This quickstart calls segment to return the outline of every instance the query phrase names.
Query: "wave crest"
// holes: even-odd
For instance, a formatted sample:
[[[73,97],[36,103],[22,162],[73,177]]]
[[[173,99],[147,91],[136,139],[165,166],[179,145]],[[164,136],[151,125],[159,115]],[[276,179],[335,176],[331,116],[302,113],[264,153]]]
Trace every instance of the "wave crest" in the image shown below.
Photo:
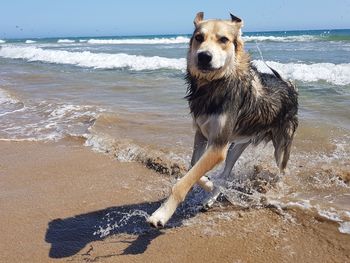
[[[177,59],[154,56],[155,57],[149,57],[125,54],[123,53],[114,54],[102,53],[92,53],[88,51],[80,52],[73,52],[57,50],[49,50],[33,47],[2,47],[0,51],[0,56],[8,58],[23,59],[30,61],[39,61],[58,64],[67,64],[98,69],[105,69],[128,68],[132,70],[153,70],[165,68],[179,70],[184,70],[186,62],[185,59]]]
[[[59,43],[75,43],[75,40],[67,39],[60,39],[56,42]]]
[[[301,35],[297,36],[243,36],[243,40],[247,42],[256,42],[254,41],[263,42],[306,42],[318,40],[321,39],[317,36],[309,35]]]
[[[38,61],[50,63],[75,65],[75,66],[99,69],[117,69],[126,68],[137,71],[146,70],[151,70],[168,69],[186,71],[186,58],[170,58],[155,56],[149,57],[138,55],[131,55],[123,53],[112,54],[106,53],[93,53],[88,51],[80,52],[74,52],[59,50],[44,49],[35,47],[2,46],[0,50],[0,57],[16,59],[24,59],[30,61]],[[350,63],[337,64],[329,63],[316,63],[312,64],[298,63],[282,63],[274,61],[267,61],[268,65],[275,69],[285,78],[306,82],[325,81],[337,85],[346,85],[350,84]],[[271,73],[262,60],[253,60],[254,63],[260,71]]]
[[[144,38],[136,39],[138,38],[132,39],[90,39],[86,41],[86,42],[90,44],[141,44],[178,44],[189,43],[190,39],[191,38],[180,36],[176,37],[170,38],[154,38],[150,39]],[[81,42],[85,42],[85,41],[81,41]]]
[[[293,63],[287,63],[285,64],[273,61],[266,61],[267,64],[278,71],[284,78],[308,82],[325,81],[337,85],[346,85],[350,84],[350,63],[337,64],[329,63],[317,63],[313,64]],[[253,60],[254,64],[257,66],[260,71],[264,72],[271,73],[271,70],[266,67],[265,63],[261,60]]]

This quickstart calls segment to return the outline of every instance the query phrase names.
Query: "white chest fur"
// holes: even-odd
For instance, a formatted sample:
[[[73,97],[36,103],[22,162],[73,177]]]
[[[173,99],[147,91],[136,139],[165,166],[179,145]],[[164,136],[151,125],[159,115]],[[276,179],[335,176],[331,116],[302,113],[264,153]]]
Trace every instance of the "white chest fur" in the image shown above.
[[[221,136],[222,136],[223,128],[224,130],[227,120],[227,114],[215,114],[211,115],[201,115],[196,118],[193,119],[195,127],[201,131],[204,137],[208,140],[210,145],[210,141]],[[251,140],[253,138],[249,137],[242,136],[231,134],[229,134],[228,137],[229,142],[233,142],[237,144],[245,143]]]
[[[214,114],[212,115],[201,115],[196,118],[194,118],[194,123],[201,131],[204,136],[209,140],[218,136],[219,136],[223,129],[226,123],[227,119],[227,115],[225,114]]]

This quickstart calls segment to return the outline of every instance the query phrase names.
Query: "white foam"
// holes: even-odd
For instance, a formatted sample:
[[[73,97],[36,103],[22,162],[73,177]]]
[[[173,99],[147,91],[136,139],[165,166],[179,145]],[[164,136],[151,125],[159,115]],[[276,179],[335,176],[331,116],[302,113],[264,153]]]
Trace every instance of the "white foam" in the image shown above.
[[[350,211],[345,211],[345,215],[350,219]]]
[[[146,44],[144,45],[151,44],[185,44],[189,43],[190,39],[189,37],[179,36],[178,37],[162,38],[141,38],[119,39],[95,39],[83,40],[79,42],[87,42],[91,44],[113,44],[117,45],[122,44]],[[297,36],[243,36],[244,41],[248,42],[252,42],[256,41],[261,42],[265,41],[276,42],[300,42],[313,41],[319,39],[319,36],[303,35]]]
[[[298,200],[300,201],[293,202],[289,202],[285,205],[288,207],[297,207],[304,210],[307,210],[312,208],[312,205],[311,205],[309,200]]]
[[[307,82],[313,82],[322,80],[337,85],[346,85],[350,84],[350,63],[337,64],[329,63],[316,63],[312,64],[294,63],[281,63],[273,61],[266,61],[267,64],[279,72],[284,78],[289,79],[297,80]],[[266,66],[262,60],[254,60],[255,65],[257,66],[260,71],[265,72],[271,73],[271,70]]]
[[[26,40],[25,43],[28,44],[32,44],[37,42],[33,40],[32,40]]]
[[[90,133],[85,136],[86,140],[84,145],[90,147],[95,151],[100,152],[106,152],[115,151],[115,156],[118,161],[125,162],[132,162],[140,158],[139,157],[146,154],[145,149],[138,145],[128,140],[122,141],[124,140],[117,141],[113,138],[106,134],[94,134],[90,127]]]
[[[83,113],[83,115],[92,115],[94,114],[90,111],[91,107],[87,106],[77,105],[68,104],[64,105],[60,105],[52,111],[50,113],[48,117],[59,118],[67,117],[67,115],[69,115],[73,114],[74,118],[81,117]]]
[[[339,229],[339,232],[347,234],[350,234],[350,222],[343,222],[341,223],[340,224],[340,225],[338,229]]]
[[[139,217],[144,219],[145,220],[150,216],[147,212],[142,210],[136,209],[126,212],[112,211],[106,214],[103,219],[102,222],[97,223],[102,225],[97,225],[98,229],[94,231],[93,235],[99,235],[101,239],[107,236],[112,232],[110,231],[116,230],[119,228],[123,227],[128,224],[134,223],[135,217]],[[134,220],[133,221],[129,223],[130,220]],[[142,232],[142,229],[138,230]]]
[[[1,117],[12,114],[19,112],[22,112],[26,110],[27,109],[24,105],[22,108],[11,111],[3,112],[5,113],[0,113],[0,117]]]
[[[342,222],[342,220],[339,214],[333,211],[321,210],[318,211],[319,215],[332,221],[338,222]]]
[[[74,43],[75,41],[76,40],[66,39],[60,39],[56,42],[59,43]]]
[[[60,64],[69,64],[83,67],[87,67],[99,69],[129,68],[132,70],[152,70],[164,68],[181,70],[185,70],[186,60],[183,58],[179,59],[159,57],[158,56],[150,57],[131,55],[121,53],[117,54],[99,53],[92,53],[88,51],[82,52],[73,52],[57,50],[45,50],[40,48],[30,47],[4,46],[0,51],[0,56],[10,58],[25,59],[29,61],[39,61]]]
[[[11,96],[8,92],[2,89],[0,89],[0,104],[10,103],[14,104],[19,102],[19,101],[12,97]]]
[[[108,152],[112,144],[113,146],[113,141],[115,141],[111,138],[107,138],[103,136],[94,135],[90,133],[85,135],[86,140],[84,144],[86,146],[91,147],[94,151],[101,152]],[[108,144],[107,142],[108,140]]]
[[[30,61],[39,61],[58,64],[67,64],[84,67],[99,69],[110,69],[127,68],[138,71],[143,70],[172,69],[185,71],[186,67],[186,58],[170,58],[155,56],[149,57],[138,55],[132,55],[121,53],[114,54],[104,53],[93,53],[88,51],[80,52],[73,52],[61,50],[44,49],[36,47],[26,47],[7,45],[0,48],[0,56],[8,58],[23,59]],[[307,82],[324,81],[337,85],[346,85],[350,84],[350,63],[337,64],[329,63],[316,63],[312,64],[298,63],[283,63],[272,61],[266,61],[267,64],[278,71],[284,78]],[[271,70],[266,66],[262,60],[253,60],[254,63],[260,71],[271,73]]]
[[[256,42],[254,41],[261,42],[265,41],[276,42],[301,42],[314,41],[320,38],[316,36],[306,35],[300,35],[298,36],[243,36],[243,40],[247,42]]]
[[[348,220],[350,216],[350,212],[339,209],[332,207],[328,207],[327,210],[321,209],[319,204],[313,205],[310,202],[310,200],[301,200],[285,202],[281,200],[272,199],[268,198],[268,203],[274,206],[282,212],[284,208],[291,207],[296,207],[305,210],[314,211],[324,218],[339,224],[339,229],[338,227],[339,232],[343,233],[350,234],[350,222],[345,220]],[[282,194],[284,199],[286,194]],[[314,201],[315,203],[315,198]]]
[[[0,38],[0,44],[3,44],[7,42],[5,40],[1,40]]]
[[[143,38],[137,39],[89,39],[87,42],[91,44],[117,44],[115,45],[122,44],[176,44],[189,43],[190,39],[188,37],[178,36],[179,37],[165,38],[157,38],[147,39]]]
[[[10,140],[21,140],[44,141],[58,140],[67,136],[86,136],[86,133],[89,126],[93,124],[99,113],[105,110],[91,106],[85,105],[61,104],[54,104],[43,101],[38,104],[25,106],[20,109],[1,115],[2,119],[0,125],[2,126],[1,133],[3,139]],[[19,120],[19,122],[14,123],[7,117]],[[11,114],[11,116],[5,116]]]

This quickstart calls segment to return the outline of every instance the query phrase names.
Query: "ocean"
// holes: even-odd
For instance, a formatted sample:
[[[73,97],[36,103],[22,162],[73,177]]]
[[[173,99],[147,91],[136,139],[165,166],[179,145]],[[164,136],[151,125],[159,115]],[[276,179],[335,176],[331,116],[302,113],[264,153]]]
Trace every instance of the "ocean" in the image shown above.
[[[149,167],[165,174],[177,176],[188,166],[191,154],[194,134],[191,117],[185,100],[186,86],[184,79],[186,67],[186,56],[190,35],[156,35],[152,36],[51,38],[0,39],[0,140],[13,141],[55,141],[79,138],[87,147],[113,155],[117,160],[142,162]],[[249,193],[251,199],[264,197],[271,204],[280,207],[295,206],[313,211],[319,215],[338,222],[340,232],[350,233],[350,187],[348,182],[350,175],[350,30],[315,30],[317,31],[244,32],[245,48],[250,54],[255,65],[263,72],[270,72],[263,61],[276,70],[285,78],[295,82],[299,90],[299,116],[300,122],[291,155],[288,174],[281,179],[266,193],[252,189]],[[274,163],[272,146],[268,144],[253,148],[248,148],[234,168],[234,184],[244,188],[257,176],[269,183],[268,177],[277,175],[277,169]],[[244,206],[250,205],[238,198],[234,191],[225,195],[233,203]],[[220,172],[220,167],[211,174],[215,182],[215,173]]]

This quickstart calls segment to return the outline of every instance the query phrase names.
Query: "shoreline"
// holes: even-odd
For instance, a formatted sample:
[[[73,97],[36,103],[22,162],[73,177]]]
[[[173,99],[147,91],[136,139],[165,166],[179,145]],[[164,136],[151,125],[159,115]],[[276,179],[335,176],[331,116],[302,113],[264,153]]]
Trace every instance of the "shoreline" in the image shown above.
[[[275,213],[273,209],[261,208],[241,209],[233,206],[217,207],[205,213],[195,213],[185,217],[180,214],[174,227],[167,228],[160,231],[149,228],[145,221],[145,217],[154,210],[167,195],[174,179],[154,172],[135,162],[121,163],[105,154],[97,153],[75,140],[69,140],[53,143],[29,142],[8,142],[0,141],[0,169],[1,173],[0,192],[0,221],[2,234],[0,262],[51,262],[55,261],[92,262],[276,262],[345,262],[350,260],[350,235],[339,233],[338,224],[304,210],[294,209],[283,210],[283,214]]]

